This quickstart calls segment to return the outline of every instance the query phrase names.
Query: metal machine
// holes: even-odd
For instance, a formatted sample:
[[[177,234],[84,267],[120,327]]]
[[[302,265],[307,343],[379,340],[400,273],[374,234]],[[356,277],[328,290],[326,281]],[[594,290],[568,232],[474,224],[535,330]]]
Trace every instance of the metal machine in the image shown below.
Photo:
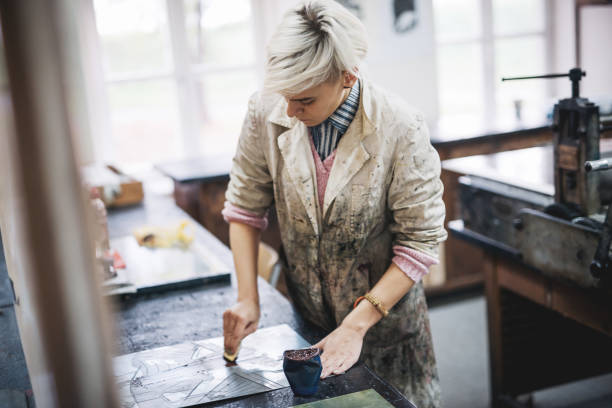
[[[612,152],[600,152],[600,142],[603,133],[612,130],[612,126],[603,126],[598,106],[579,95],[580,79],[587,74],[579,68],[573,68],[569,73],[517,78],[505,78],[504,80],[569,77],[572,84],[572,97],[558,101],[554,108],[552,130],[554,135],[552,148],[554,181],[554,195],[472,176],[460,178],[460,191],[463,221],[466,228],[489,239],[493,245],[520,258],[522,262],[541,271],[545,275],[571,281],[583,287],[612,289],[612,258],[610,252],[612,231]]]

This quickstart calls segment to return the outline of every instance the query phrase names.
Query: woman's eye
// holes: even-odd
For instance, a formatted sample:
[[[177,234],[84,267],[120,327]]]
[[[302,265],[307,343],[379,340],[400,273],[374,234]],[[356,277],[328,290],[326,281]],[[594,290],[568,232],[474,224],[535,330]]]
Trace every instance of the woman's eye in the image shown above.
[[[303,105],[309,105],[313,103],[315,101],[313,100],[307,100],[309,101],[305,101],[304,100]]]

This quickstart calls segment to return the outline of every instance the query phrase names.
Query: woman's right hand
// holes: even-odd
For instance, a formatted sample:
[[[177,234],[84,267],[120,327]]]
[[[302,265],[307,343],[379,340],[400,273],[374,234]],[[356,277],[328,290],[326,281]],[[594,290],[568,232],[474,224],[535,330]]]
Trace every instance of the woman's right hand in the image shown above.
[[[224,344],[225,351],[229,354],[235,354],[238,350],[239,345],[244,337],[256,331],[260,316],[260,309],[259,302],[255,300],[241,300],[232,307],[226,310],[223,315],[223,322]]]

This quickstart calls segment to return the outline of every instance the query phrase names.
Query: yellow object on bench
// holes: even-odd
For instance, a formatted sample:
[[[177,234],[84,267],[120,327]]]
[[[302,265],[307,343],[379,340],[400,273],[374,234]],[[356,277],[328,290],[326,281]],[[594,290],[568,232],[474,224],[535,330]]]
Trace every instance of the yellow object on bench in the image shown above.
[[[193,230],[189,221],[183,220],[178,225],[162,227],[158,226],[144,226],[134,230],[133,234],[139,245],[154,248],[187,247],[191,244],[194,238]]]

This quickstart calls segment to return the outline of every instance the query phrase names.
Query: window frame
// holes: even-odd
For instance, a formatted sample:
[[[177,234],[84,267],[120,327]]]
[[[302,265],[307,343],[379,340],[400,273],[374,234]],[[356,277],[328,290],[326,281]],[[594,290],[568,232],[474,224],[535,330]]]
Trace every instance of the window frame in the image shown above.
[[[533,75],[539,75],[552,72],[554,66],[555,54],[554,21],[555,5],[554,0],[544,0],[544,29],[540,31],[531,31],[518,34],[494,34],[493,0],[480,0],[478,5],[480,9],[480,16],[481,34],[475,38],[456,40],[440,40],[435,38],[436,49],[458,45],[475,44],[480,46],[482,54],[483,89],[481,96],[484,102],[482,116],[485,128],[493,128],[497,125],[498,107],[496,88],[495,65],[495,45],[498,40],[539,36],[544,39],[546,54],[544,58],[546,72],[538,73],[534,71]],[[546,87],[546,93],[548,97],[554,96],[555,90],[553,81],[548,81]],[[441,87],[438,85],[438,104],[442,100]],[[441,105],[438,110],[441,111]]]
[[[179,156],[186,159],[190,153],[196,152],[199,156],[205,151],[200,134],[201,121],[198,109],[205,109],[205,101],[198,95],[205,91],[202,79],[205,75],[232,72],[245,72],[254,73],[259,82],[260,73],[257,69],[257,60],[247,64],[227,64],[223,65],[191,62],[187,34],[185,5],[184,0],[163,0],[166,9],[172,61],[171,68],[163,70],[142,72],[130,72],[109,76],[104,74],[104,84],[107,94],[110,86],[122,84],[162,80],[171,80],[176,87],[179,118],[180,145]],[[111,133],[107,136],[104,150],[101,157],[103,161],[112,161],[116,154],[111,127]],[[250,0],[251,14],[251,28],[254,47],[257,36],[256,11],[256,0]],[[111,123],[111,106],[107,110],[107,122]]]

